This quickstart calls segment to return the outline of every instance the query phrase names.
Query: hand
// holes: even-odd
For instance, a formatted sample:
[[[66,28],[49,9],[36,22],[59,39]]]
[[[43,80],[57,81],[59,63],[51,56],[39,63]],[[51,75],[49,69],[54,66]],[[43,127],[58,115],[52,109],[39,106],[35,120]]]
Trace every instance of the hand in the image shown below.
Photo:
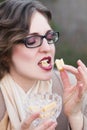
[[[84,63],[80,60],[77,61],[78,66],[78,70],[80,74],[78,78],[79,79],[80,79],[84,87],[84,92],[87,92],[87,68]]]
[[[78,60],[77,62],[78,66],[76,69],[75,67],[68,65],[64,65],[64,70],[60,72],[60,75],[63,82],[64,90],[63,103],[64,101],[64,109],[65,113],[68,117],[74,114],[78,114],[81,110],[81,104],[82,98],[85,92],[86,90],[87,92],[87,69],[86,67],[81,60]],[[72,84],[70,82],[70,80],[67,72],[66,71],[66,70],[72,73],[76,78],[77,82],[73,87]]]
[[[32,122],[40,116],[40,115],[38,112],[37,114],[33,114],[30,116],[29,117],[29,118],[24,120],[24,121],[21,125],[21,129],[19,130],[55,130],[56,125],[57,127],[57,122],[54,122],[50,120],[46,121],[45,121],[41,124],[36,127],[31,128],[31,126]]]

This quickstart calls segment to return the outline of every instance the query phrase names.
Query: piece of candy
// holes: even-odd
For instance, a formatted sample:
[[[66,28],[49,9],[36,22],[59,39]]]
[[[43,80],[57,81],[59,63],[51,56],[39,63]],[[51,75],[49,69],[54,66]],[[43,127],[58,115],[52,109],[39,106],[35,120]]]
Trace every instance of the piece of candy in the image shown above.
[[[64,62],[62,58],[60,59],[56,59],[55,62],[56,65],[58,70],[60,71],[64,69],[63,68]]]

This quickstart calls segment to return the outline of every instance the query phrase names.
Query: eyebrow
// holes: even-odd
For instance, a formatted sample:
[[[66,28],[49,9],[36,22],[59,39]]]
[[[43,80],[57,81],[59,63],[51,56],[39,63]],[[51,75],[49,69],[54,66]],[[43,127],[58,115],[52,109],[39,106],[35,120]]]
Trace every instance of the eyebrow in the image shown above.
[[[37,33],[30,33],[30,35],[29,33],[27,37],[35,35],[40,35]]]
[[[27,37],[35,35],[40,35],[39,33],[35,32],[34,33],[30,33]],[[47,31],[44,35],[48,33],[50,31],[54,31],[52,30],[47,30]],[[41,36],[42,36],[43,35],[41,35]]]

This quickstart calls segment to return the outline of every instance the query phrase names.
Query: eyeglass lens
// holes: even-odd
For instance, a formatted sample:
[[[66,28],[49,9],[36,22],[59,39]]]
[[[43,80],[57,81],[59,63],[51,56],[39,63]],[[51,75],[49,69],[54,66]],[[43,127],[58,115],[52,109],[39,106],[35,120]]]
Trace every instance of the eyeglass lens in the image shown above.
[[[47,32],[44,36],[40,35],[34,35],[27,37],[24,39],[24,43],[27,48],[34,48],[42,45],[44,37],[47,41],[49,45],[50,44],[54,44],[58,41],[59,37],[59,32],[56,32],[51,31]]]
[[[26,41],[26,45],[28,48],[32,48],[37,47],[41,45],[43,41],[43,38],[47,38],[46,39],[48,43],[49,44],[53,44],[57,42],[59,38],[59,33],[57,32],[52,32],[52,31],[48,33],[44,36],[39,35],[35,35],[30,37],[27,37],[25,43]]]

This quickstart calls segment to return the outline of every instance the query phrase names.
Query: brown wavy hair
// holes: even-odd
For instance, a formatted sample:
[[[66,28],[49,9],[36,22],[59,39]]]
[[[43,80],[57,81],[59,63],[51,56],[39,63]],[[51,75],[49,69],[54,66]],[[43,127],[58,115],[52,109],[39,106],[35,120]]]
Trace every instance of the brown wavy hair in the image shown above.
[[[48,21],[51,20],[51,12],[40,2],[36,0],[5,0],[4,2],[0,3],[0,80],[5,74],[5,73],[9,72],[9,70],[11,59],[11,54],[12,48],[17,42],[18,41],[22,39],[28,35],[30,24],[32,13],[37,10],[38,11],[47,17]]]

